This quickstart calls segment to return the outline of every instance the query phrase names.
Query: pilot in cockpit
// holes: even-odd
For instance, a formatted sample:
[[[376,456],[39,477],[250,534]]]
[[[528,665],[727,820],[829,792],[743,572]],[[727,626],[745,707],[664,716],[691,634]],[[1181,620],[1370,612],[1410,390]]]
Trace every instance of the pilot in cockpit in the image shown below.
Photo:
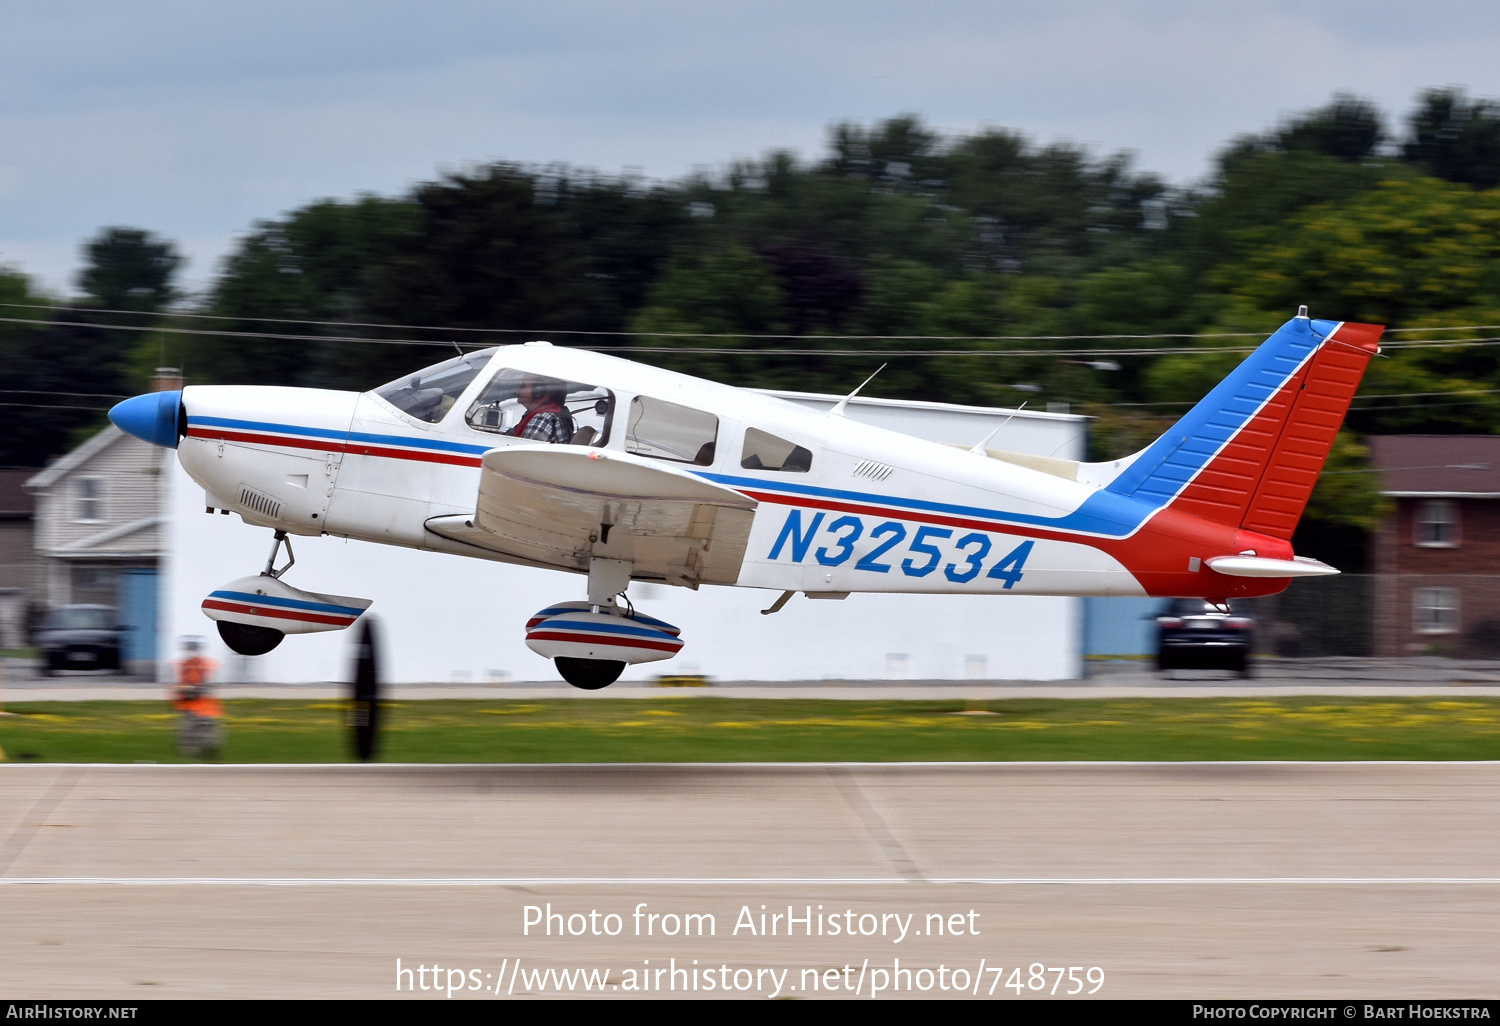
[[[556,444],[568,444],[573,438],[575,429],[572,417],[564,404],[568,388],[565,382],[540,379],[527,375],[520,384],[517,397],[526,412],[516,426],[507,433],[515,437],[544,441]]]

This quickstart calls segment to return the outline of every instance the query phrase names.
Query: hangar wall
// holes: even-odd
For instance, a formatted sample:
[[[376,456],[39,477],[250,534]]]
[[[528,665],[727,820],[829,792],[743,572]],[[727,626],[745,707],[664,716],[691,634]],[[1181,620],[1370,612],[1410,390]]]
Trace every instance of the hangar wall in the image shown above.
[[[1071,679],[1080,675],[1081,601],[1065,597],[853,595],[844,601],[811,601],[799,595],[775,616],[759,615],[777,593],[733,588],[684,589],[636,583],[628,594],[642,610],[682,627],[686,647],[676,659],[628,668],[621,680],[649,680],[663,673],[703,673],[719,681],[758,680]],[[557,680],[553,667],[524,646],[524,621],[549,602],[584,597],[583,576],[327,537],[293,539],[297,561],[286,580],[306,590],[371,598],[382,631],[386,678],[395,683]],[[237,516],[206,515],[202,491],[172,458],[168,477],[159,654],[161,679],[166,679],[183,635],[201,635],[223,670],[219,679],[293,683],[347,679],[352,639],[348,631],[289,637],[275,652],[249,660],[229,653],[199,605],[216,587],[261,569],[271,545],[271,532],[246,526]],[[976,442],[1015,411],[858,399],[847,409],[850,417],[937,441]],[[1074,460],[1084,455],[1085,417],[1023,411],[1005,425],[990,447]],[[806,396],[809,405],[830,405],[829,397]]]

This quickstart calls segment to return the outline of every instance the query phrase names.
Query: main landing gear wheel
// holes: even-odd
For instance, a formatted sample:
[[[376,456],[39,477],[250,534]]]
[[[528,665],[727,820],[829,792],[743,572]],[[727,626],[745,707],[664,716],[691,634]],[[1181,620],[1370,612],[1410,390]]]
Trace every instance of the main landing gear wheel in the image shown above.
[[[566,657],[560,656],[554,660],[559,672],[568,683],[575,687],[585,690],[599,690],[615,682],[623,671],[626,664],[620,661]]]
[[[373,759],[379,724],[379,678],[373,622],[366,618],[361,620],[355,649],[356,657],[351,690],[351,702],[349,718],[357,757],[363,762]]]
[[[285,636],[283,632],[267,627],[243,624],[225,620],[217,620],[217,627],[220,637],[231,650],[238,654],[246,656],[258,656],[268,653],[277,647]]]

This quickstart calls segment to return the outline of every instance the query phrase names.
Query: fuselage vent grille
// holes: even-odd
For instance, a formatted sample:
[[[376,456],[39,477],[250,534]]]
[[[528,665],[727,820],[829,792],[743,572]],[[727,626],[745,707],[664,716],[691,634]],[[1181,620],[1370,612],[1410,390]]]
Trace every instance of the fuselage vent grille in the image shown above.
[[[281,508],[281,502],[268,495],[242,484],[239,497],[241,505],[246,509],[272,520],[278,519]]]
[[[868,478],[878,482],[883,482],[893,473],[894,467],[870,460],[861,460],[854,469],[853,476]]]

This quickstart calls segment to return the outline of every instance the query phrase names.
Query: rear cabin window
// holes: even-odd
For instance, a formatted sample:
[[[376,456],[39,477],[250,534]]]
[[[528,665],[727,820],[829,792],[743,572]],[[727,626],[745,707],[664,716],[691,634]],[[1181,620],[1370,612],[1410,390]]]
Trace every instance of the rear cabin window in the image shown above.
[[[376,390],[378,395],[406,414],[427,423],[437,423],[443,419],[475,377],[484,369],[494,354],[495,349],[487,349],[457,357],[396,380]]]
[[[764,470],[784,472],[809,472],[813,456],[807,448],[755,428],[747,428],[742,450],[741,467],[750,470]]]
[[[614,395],[609,390],[592,384],[565,380],[506,367],[497,373],[465,414],[466,423],[474,430],[560,444],[602,446],[607,443],[614,406]]]
[[[626,452],[649,457],[704,466],[712,465],[715,455],[719,419],[712,414],[646,396],[636,396],[631,403],[625,445]]]

